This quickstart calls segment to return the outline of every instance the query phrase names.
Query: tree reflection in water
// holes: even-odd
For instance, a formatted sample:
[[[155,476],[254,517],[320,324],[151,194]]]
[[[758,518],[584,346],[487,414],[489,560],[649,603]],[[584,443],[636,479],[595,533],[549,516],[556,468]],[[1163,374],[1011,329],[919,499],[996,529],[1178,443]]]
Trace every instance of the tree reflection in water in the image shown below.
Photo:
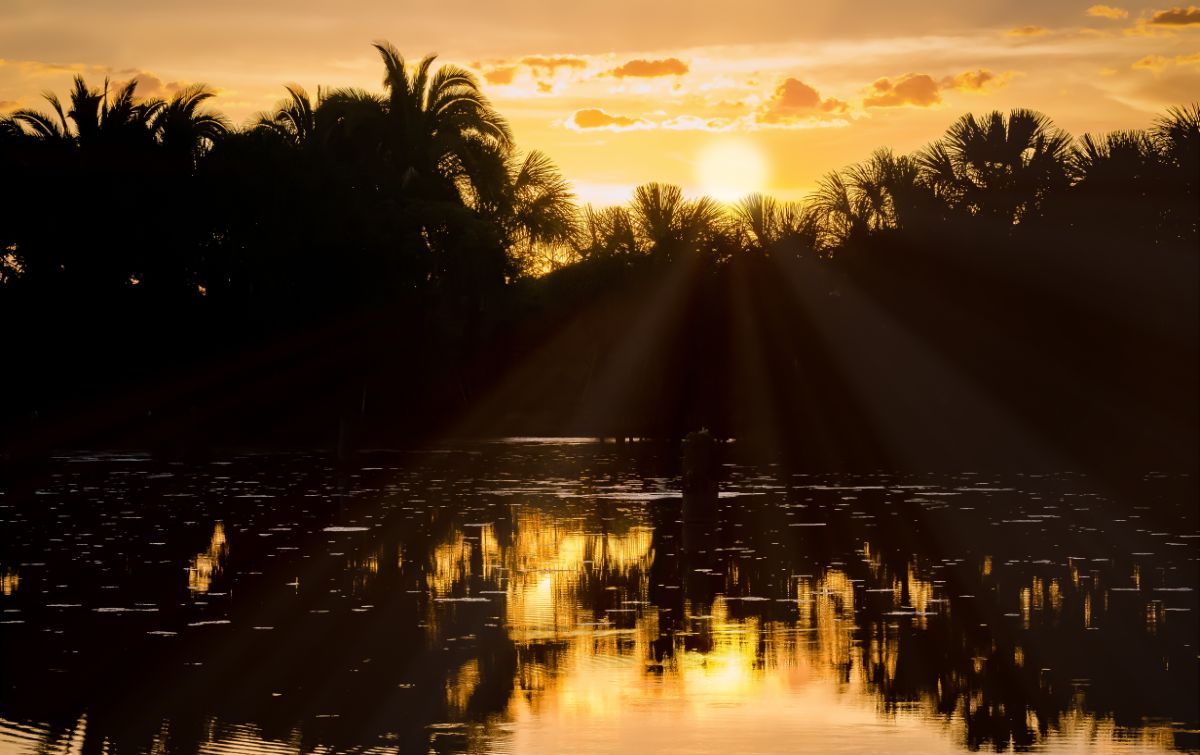
[[[378,454],[341,476],[316,456],[246,456],[211,465],[161,465],[139,458],[63,458],[38,490],[12,491],[5,498],[0,590],[0,744],[17,751],[115,753],[267,750],[463,751],[646,748],[670,743],[699,750],[962,749],[1189,749],[1197,746],[1196,516],[1186,478],[1147,477],[1126,505],[1072,475],[808,476],[773,467],[729,466],[715,521],[683,523],[670,450],[634,445],[475,444],[440,454]]]

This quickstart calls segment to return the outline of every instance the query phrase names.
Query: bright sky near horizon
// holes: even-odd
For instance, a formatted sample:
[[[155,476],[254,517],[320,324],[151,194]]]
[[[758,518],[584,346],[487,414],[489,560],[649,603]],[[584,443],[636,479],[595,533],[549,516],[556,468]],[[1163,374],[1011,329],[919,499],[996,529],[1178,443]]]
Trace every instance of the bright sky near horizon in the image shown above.
[[[653,180],[681,184],[689,194],[731,195],[756,188],[789,200],[806,194],[824,172],[864,159],[880,145],[908,153],[935,139],[962,113],[1026,107],[1039,109],[1072,134],[1147,127],[1163,109],[1200,98],[1200,6],[1032,0],[1005,2],[926,0],[797,3],[793,0],[567,3],[522,0],[420,5],[381,0],[334,4],[324,0],[216,0],[186,4],[161,0],[4,0],[0,21],[0,111],[42,106],[41,91],[65,93],[75,72],[94,84],[138,76],[142,95],[166,94],[183,83],[206,82],[220,93],[213,104],[239,123],[274,104],[292,81],[315,93],[318,85],[381,88],[382,67],[369,41],[386,38],[413,61],[430,52],[476,71],[497,108],[511,120],[521,149],[542,149],[556,161],[583,200],[605,205],[626,201],[635,185]]]

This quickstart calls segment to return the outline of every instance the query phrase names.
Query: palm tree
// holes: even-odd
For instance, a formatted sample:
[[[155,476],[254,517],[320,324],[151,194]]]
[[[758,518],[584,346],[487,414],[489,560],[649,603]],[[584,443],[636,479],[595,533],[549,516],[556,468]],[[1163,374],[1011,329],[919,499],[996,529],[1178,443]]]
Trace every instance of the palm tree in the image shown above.
[[[138,101],[135,96],[137,80],[133,79],[111,92],[108,78],[101,89],[91,89],[81,76],[75,76],[66,106],[52,93],[43,94],[55,115],[49,116],[34,110],[20,110],[13,115],[14,121],[25,126],[32,137],[46,141],[69,142],[83,148],[139,142],[147,145],[154,140],[154,123],[164,104],[162,100],[154,99]]]
[[[868,214],[867,224],[871,231],[890,230],[902,230],[921,216],[927,207],[930,193],[921,176],[920,167],[916,160],[907,156],[897,156],[889,149],[884,148],[875,151],[869,160],[847,169],[848,182],[851,188],[861,194]]]
[[[708,197],[685,201],[680,186],[650,183],[636,187],[630,209],[639,243],[651,254],[665,260],[674,259],[687,252],[709,252],[714,241],[720,241],[727,229],[723,210],[720,204]]]
[[[731,211],[735,225],[743,236],[748,249],[763,255],[767,254],[779,238],[780,228],[780,205],[774,198],[758,193],[752,193],[732,205]]]
[[[789,202],[779,205],[777,216],[777,236],[774,255],[798,258],[822,254],[822,230],[819,215],[812,206],[797,202]]]
[[[1200,160],[1200,103],[1193,103],[1189,105],[1169,108],[1166,114],[1157,119],[1152,134],[1166,158],[1171,162],[1186,171],[1190,168],[1192,177],[1196,178],[1196,169]]]
[[[278,103],[273,113],[262,113],[256,119],[253,128],[269,131],[279,136],[294,146],[301,147],[307,144],[315,132],[317,120],[316,115],[322,99],[322,94],[319,88],[317,102],[315,105],[306,90],[295,84],[287,84],[285,88],[289,96]]]
[[[494,110],[471,73],[457,66],[444,65],[433,71],[434,54],[427,56],[411,68],[394,46],[378,41],[375,45],[385,65],[384,83],[387,126],[383,142],[384,158],[391,163],[397,175],[404,175],[409,188],[431,197],[468,199],[471,192],[485,194],[495,187],[483,185],[485,176],[495,177],[513,145],[512,133],[505,119]]]
[[[827,238],[825,244],[831,246],[842,246],[866,237],[870,229],[871,205],[868,196],[846,180],[842,173],[834,170],[818,181],[818,189],[812,199],[814,208],[820,219],[823,231]]]
[[[544,272],[570,260],[570,242],[576,232],[576,210],[573,193],[569,184],[555,165],[544,153],[534,150],[520,158],[511,155],[505,166],[507,175],[498,184],[499,191],[490,191],[476,207],[482,214],[497,224],[520,273]]]
[[[135,96],[137,78],[128,81],[109,97],[106,80],[105,93],[101,106],[99,131],[106,142],[111,143],[148,145],[154,142],[154,123],[165,104],[164,100],[157,98],[138,100]]]
[[[1152,137],[1156,142],[1164,164],[1162,187],[1164,200],[1164,225],[1168,234],[1195,247],[1195,241],[1200,231],[1197,208],[1200,198],[1200,103],[1193,103],[1187,106],[1170,108],[1165,115],[1158,119],[1152,132]]]
[[[1128,181],[1151,178],[1161,166],[1164,157],[1152,136],[1144,131],[1116,131],[1098,138],[1088,134],[1083,135],[1071,158],[1071,169],[1077,185],[1084,186],[1120,187]]]
[[[781,203],[771,197],[756,193],[744,197],[732,207],[733,222],[741,237],[743,248],[761,255],[803,257],[818,251],[821,229],[819,214],[812,208],[796,202]]]
[[[964,115],[949,129],[943,139],[922,151],[918,160],[928,182],[938,195],[957,208],[974,215],[988,216],[1008,224],[1021,222],[1037,215],[1048,196],[1068,187],[1071,137],[1057,128],[1046,116],[1030,110],[1015,109],[1006,117],[998,110],[978,120],[973,114]]]
[[[153,129],[163,147],[170,152],[185,157],[193,165],[198,158],[210,149],[214,142],[230,130],[229,122],[223,115],[207,110],[201,106],[216,94],[203,84],[194,84],[179,91],[157,109],[153,121]]]
[[[56,117],[47,116],[39,111],[28,109],[21,109],[14,112],[12,116],[14,121],[25,128],[29,134],[36,139],[47,142],[71,142],[73,137],[66,113],[58,97],[52,92],[44,92],[43,97],[51,106]]]
[[[577,226],[577,233],[572,245],[577,255],[582,259],[629,258],[640,254],[642,250],[639,246],[634,221],[628,209],[621,207],[610,207],[597,210],[589,204],[582,209]]]

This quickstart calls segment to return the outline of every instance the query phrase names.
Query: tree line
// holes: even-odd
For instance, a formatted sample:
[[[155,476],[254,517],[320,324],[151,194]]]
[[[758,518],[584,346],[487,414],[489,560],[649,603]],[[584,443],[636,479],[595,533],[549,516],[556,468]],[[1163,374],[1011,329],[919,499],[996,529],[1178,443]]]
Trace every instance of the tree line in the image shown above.
[[[1189,378],[1195,365],[1194,321],[1200,167],[1200,104],[1170,108],[1150,129],[1072,138],[1040,113],[1021,109],[960,117],[941,138],[911,156],[880,149],[863,162],[826,175],[805,202],[787,203],[755,194],[729,206],[657,182],[639,186],[625,207],[577,206],[568,182],[544,153],[517,151],[512,130],[469,71],[427,57],[413,64],[387,43],[376,43],[384,69],[383,90],[286,88],[286,99],[240,128],[210,107],[213,90],[194,84],[164,99],[137,97],[137,81],[93,88],[79,77],[64,101],[48,93],[49,112],[22,109],[0,118],[0,311],[10,326],[6,427],[92,403],[116,390],[183,383],[216,364],[225,365],[204,391],[239,394],[264,360],[307,355],[303,374],[356,385],[419,366],[426,377],[398,379],[434,416],[473,411],[535,361],[550,372],[587,364],[587,369],[538,397],[511,424],[495,416],[479,426],[501,431],[550,414],[640,418],[595,428],[620,434],[671,433],[695,421],[741,431],[757,426],[749,394],[786,394],[787,370],[775,360],[797,348],[822,397],[849,392],[846,376],[813,378],[831,358],[814,350],[820,330],[844,326],[851,297],[871,303],[970,374],[990,368],[961,353],[964,339],[984,342],[994,351],[1073,365],[1065,379],[1110,387],[1123,397],[1151,390],[1129,359]],[[579,408],[591,401],[622,333],[640,329],[676,278],[684,290],[649,356],[638,357],[640,387],[617,392],[659,391],[639,404],[657,419],[646,426],[645,411]],[[1106,374],[1097,344],[1063,328],[1107,328],[1104,349],[1122,378]],[[695,365],[733,364],[699,388],[680,389]],[[697,331],[723,334],[729,344],[695,343]],[[195,386],[173,390],[201,406]],[[154,412],[140,398],[124,415]],[[688,408],[663,410],[663,392]]]

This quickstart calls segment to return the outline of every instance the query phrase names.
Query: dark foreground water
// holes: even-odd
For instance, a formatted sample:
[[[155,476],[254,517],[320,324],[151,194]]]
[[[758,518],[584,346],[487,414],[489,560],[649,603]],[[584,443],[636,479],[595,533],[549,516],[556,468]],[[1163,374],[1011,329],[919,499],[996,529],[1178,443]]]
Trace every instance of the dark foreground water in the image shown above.
[[[649,447],[526,441],[470,445],[436,452],[368,454],[340,474],[320,455],[244,455],[205,463],[165,464],[141,456],[81,455],[58,459],[40,485],[0,495],[0,753],[480,752],[898,752],[1026,749],[1049,752],[1159,752],[1198,749],[1197,520],[1194,479],[1151,474],[1117,495],[1086,478],[1069,475],[798,476],[773,467],[728,466],[717,518],[711,524],[683,525],[671,455]]]

